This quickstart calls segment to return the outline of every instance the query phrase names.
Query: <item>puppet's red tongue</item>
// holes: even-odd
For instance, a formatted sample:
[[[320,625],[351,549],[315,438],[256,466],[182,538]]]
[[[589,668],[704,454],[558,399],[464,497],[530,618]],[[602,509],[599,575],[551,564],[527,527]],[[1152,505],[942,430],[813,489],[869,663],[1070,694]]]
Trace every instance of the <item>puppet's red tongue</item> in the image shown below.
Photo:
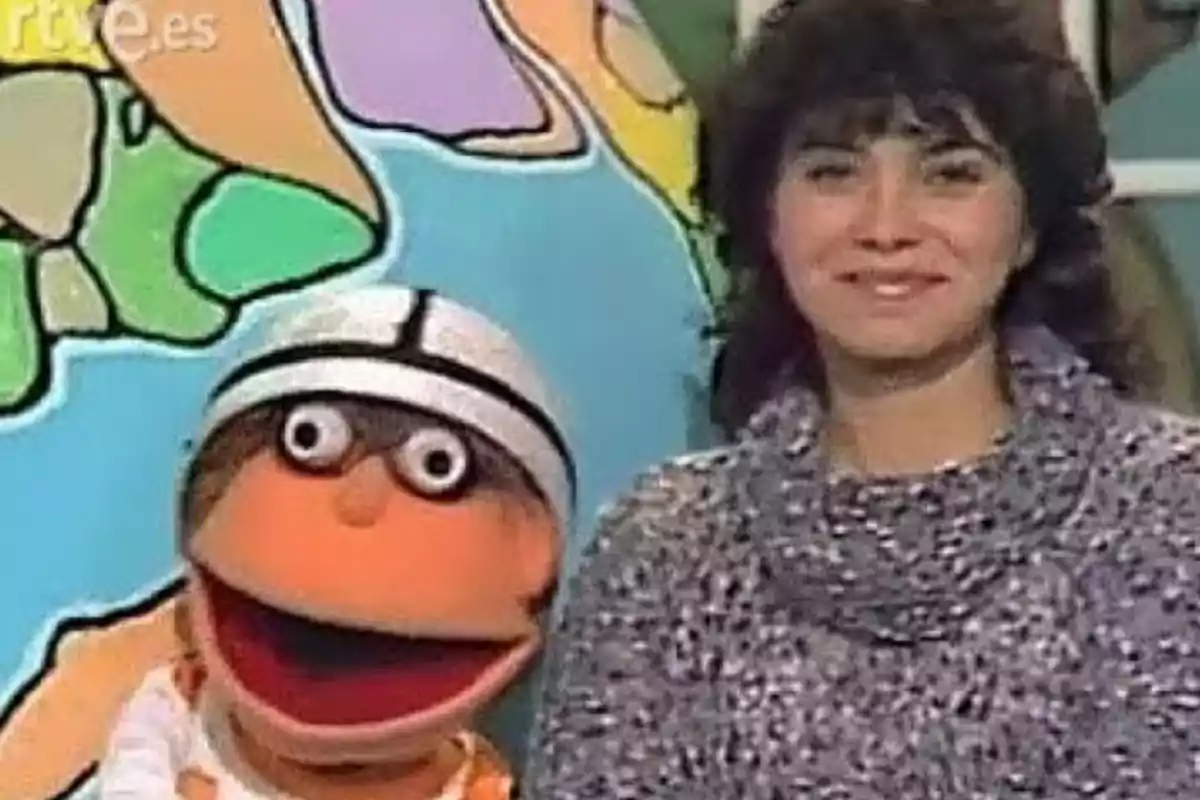
[[[512,646],[494,642],[459,642],[408,638],[353,630],[314,622],[271,608],[216,580],[205,581],[217,643],[227,663],[248,691],[286,715],[308,724],[349,725],[397,719],[439,705],[467,689]]]

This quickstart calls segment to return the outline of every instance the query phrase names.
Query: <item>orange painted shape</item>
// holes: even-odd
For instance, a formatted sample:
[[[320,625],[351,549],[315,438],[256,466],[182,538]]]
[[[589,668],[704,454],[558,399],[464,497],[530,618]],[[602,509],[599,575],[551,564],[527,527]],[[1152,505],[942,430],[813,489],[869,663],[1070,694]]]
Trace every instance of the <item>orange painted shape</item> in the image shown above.
[[[586,99],[613,144],[635,170],[668,201],[672,209],[690,223],[699,221],[700,212],[693,194],[698,167],[692,143],[698,125],[698,113],[693,103],[680,101],[668,108],[648,104],[628,89],[630,75],[615,76],[604,61],[616,55],[621,62],[612,66],[626,70],[640,70],[637,84],[663,84],[670,68],[664,63],[654,65],[653,75],[645,74],[659,57],[654,44],[644,32],[625,27],[614,38],[614,22],[606,29],[596,0],[568,0],[552,3],[541,0],[498,0],[498,5],[522,37],[559,65]],[[670,96],[672,88],[659,85],[657,94]],[[615,41],[620,41],[620,53],[610,52]],[[636,61],[629,57],[635,50],[640,58]]]
[[[101,755],[122,707],[149,670],[169,662],[179,654],[179,642],[175,634],[175,602],[173,598],[141,615],[120,620],[108,626],[69,633],[54,649],[53,666],[0,730],[0,798],[56,798]]]
[[[101,35],[109,54],[156,109],[182,136],[202,149],[250,169],[294,180],[329,191],[377,222],[381,215],[380,201],[366,173],[319,109],[302,67],[295,58],[270,0],[127,0],[108,9],[124,9],[126,21],[101,27]],[[133,25],[127,7],[134,1],[144,10],[144,22]],[[211,36],[177,36],[168,42],[167,31],[211,30]]]

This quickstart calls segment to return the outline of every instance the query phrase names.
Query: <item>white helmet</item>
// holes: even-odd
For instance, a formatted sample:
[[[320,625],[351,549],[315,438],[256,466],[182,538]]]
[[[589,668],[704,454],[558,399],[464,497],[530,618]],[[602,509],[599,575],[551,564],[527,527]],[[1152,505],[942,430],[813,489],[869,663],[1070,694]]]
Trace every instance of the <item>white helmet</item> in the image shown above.
[[[252,406],[297,395],[332,392],[404,404],[460,422],[493,440],[523,466],[546,497],[565,527],[574,514],[575,468],[558,416],[538,369],[512,335],[483,316],[430,290],[417,290],[395,285],[376,285],[323,296],[278,321],[261,346],[239,361],[210,394],[201,430],[201,443],[221,425]]]

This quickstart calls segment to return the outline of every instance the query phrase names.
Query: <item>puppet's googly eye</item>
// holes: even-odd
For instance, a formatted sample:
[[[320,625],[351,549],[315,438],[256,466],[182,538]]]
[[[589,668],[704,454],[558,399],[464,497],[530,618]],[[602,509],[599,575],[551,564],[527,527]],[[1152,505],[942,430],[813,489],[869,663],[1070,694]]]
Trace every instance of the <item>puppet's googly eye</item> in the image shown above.
[[[471,453],[466,442],[454,432],[442,428],[428,427],[417,431],[398,447],[394,455],[396,467],[405,481],[417,491],[430,496],[444,495],[457,489],[468,479],[472,466]]]
[[[319,470],[333,468],[346,456],[353,442],[353,431],[344,414],[334,407],[323,403],[310,403],[297,406],[288,412],[281,434],[283,450],[289,458],[303,467]]]

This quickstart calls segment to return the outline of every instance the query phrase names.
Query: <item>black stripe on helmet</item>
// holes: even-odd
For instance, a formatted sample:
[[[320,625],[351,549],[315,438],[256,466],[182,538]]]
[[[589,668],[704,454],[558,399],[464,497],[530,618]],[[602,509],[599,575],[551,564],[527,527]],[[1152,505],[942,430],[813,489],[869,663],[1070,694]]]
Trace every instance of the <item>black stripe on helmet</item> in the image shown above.
[[[402,349],[385,348],[378,345],[352,341],[340,342],[331,341],[291,347],[270,352],[239,365],[220,381],[209,395],[209,403],[215,402],[224,393],[253,376],[279,367],[326,359],[367,359],[385,364],[406,366],[439,375],[487,394],[518,411],[545,435],[557,451],[566,468],[573,506],[576,494],[577,470],[562,433],[544,410],[503,381],[452,359],[418,350],[410,344]],[[406,324],[408,335],[419,334],[420,320],[415,331]],[[419,318],[415,311],[408,321]]]
[[[395,343],[397,350],[416,350],[420,348],[423,342],[424,328],[430,312],[430,303],[435,293],[429,289],[417,289],[415,293],[414,305],[410,314],[399,326]]]

